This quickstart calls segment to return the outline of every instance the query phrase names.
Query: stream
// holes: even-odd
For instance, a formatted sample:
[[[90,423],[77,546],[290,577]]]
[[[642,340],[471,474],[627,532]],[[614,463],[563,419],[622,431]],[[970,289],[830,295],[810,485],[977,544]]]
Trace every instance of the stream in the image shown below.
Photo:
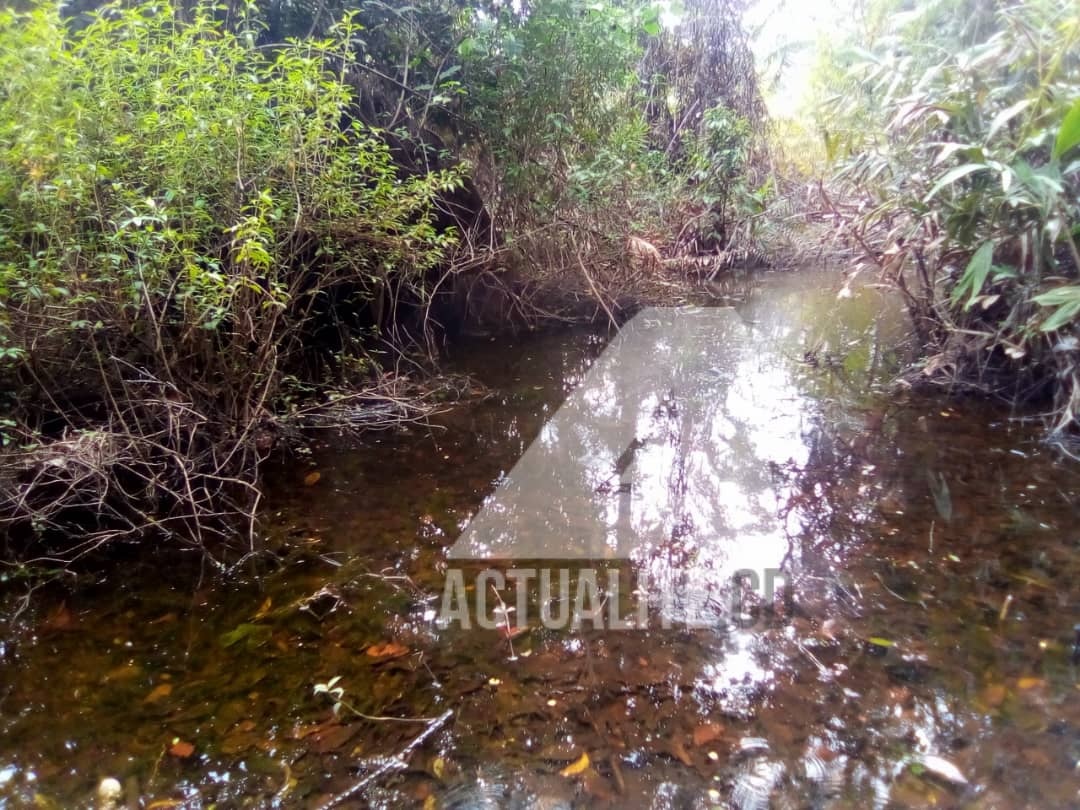
[[[193,559],[163,566],[142,555],[70,590],[8,588],[0,628],[0,808],[93,808],[98,784],[108,776],[123,786],[122,808],[320,808],[371,775],[342,807],[515,808],[1059,808],[1080,807],[1080,657],[1073,625],[1080,621],[1080,467],[1043,445],[1040,422],[989,403],[916,394],[895,381],[908,356],[906,317],[894,297],[871,283],[847,283],[839,271],[806,270],[714,286],[702,309],[645,312],[614,338],[604,329],[568,328],[506,340],[471,339],[453,347],[447,369],[473,378],[477,395],[405,430],[348,441],[327,430],[304,452],[269,469],[264,527],[282,563],[259,563],[222,583]]]

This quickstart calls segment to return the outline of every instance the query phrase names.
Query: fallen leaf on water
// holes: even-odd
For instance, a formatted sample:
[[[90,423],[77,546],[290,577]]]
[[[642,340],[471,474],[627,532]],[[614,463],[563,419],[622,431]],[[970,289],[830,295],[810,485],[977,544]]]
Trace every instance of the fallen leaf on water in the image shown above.
[[[144,699],[143,703],[154,703],[170,695],[173,690],[173,685],[169,683],[162,683],[153,689]]]
[[[146,810],[169,810],[172,808],[178,808],[183,806],[183,800],[165,799],[160,800],[156,800],[147,805]]]
[[[391,641],[385,643],[372,645],[367,648],[365,652],[369,657],[378,658],[395,658],[403,656],[409,653],[409,648]]]
[[[191,743],[177,739],[173,741],[167,752],[172,756],[183,759],[191,757],[195,750],[195,746]]]
[[[580,758],[566,767],[559,772],[562,777],[572,777],[583,773],[590,767],[590,760],[587,753],[583,753]]]
[[[968,786],[968,780],[954,764],[941,757],[933,755],[925,755],[917,761],[924,768],[926,773],[954,786]]]
[[[1017,683],[1018,688],[1022,690],[1028,690],[1045,685],[1045,681],[1040,677],[1027,676],[1019,679]]]
[[[866,640],[871,644],[879,647],[890,648],[894,646],[894,641],[880,637],[870,637]]]
[[[308,487],[314,486],[321,478],[321,473],[318,471],[313,471],[306,475],[303,481],[304,485]]]

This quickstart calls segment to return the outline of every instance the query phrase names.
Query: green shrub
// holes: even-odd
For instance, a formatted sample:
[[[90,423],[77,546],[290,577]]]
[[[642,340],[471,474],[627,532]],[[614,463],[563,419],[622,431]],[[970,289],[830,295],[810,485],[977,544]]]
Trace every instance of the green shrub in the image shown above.
[[[403,287],[423,296],[425,274],[439,263],[454,234],[435,230],[432,213],[434,197],[460,183],[453,171],[404,177],[380,134],[350,119],[354,96],[344,79],[354,30],[347,18],[329,39],[260,50],[227,30],[201,5],[182,22],[168,3],[106,8],[86,27],[69,34],[51,2],[27,12],[0,11],[0,355],[10,394],[5,406],[25,440],[103,429],[122,438],[125,456],[111,460],[136,478],[128,493],[135,506],[114,505],[127,521],[190,535],[197,516],[250,510],[260,431],[271,430],[286,374],[310,374],[304,356],[319,333],[379,323],[371,308]],[[242,494],[223,504],[224,478]],[[351,320],[334,319],[343,306]]]

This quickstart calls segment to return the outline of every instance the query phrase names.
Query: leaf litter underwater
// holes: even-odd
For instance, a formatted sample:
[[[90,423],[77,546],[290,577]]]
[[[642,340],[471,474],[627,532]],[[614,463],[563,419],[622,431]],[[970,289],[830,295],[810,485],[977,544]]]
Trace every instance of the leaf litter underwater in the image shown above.
[[[622,630],[592,624],[545,626],[534,582],[519,597],[512,579],[490,597],[495,629],[440,622],[451,545],[537,437],[570,442],[601,466],[620,461],[589,451],[589,435],[550,437],[554,414],[603,350],[607,336],[583,329],[457,347],[452,363],[485,385],[491,394],[438,415],[431,426],[350,444],[332,439],[272,471],[266,525],[290,562],[248,584],[193,585],[196,579],[144,565],[57,597],[36,597],[0,642],[0,807],[94,807],[102,778],[119,780],[121,806],[156,807],[682,808],[861,807],[1065,808],[1080,805],[1080,687],[1074,626],[1080,619],[1080,471],[1039,443],[1039,428],[990,405],[922,398],[891,385],[904,354],[904,317],[890,298],[869,285],[837,298],[845,280],[838,273],[808,272],[764,277],[737,304],[742,337],[714,349],[724,380],[695,419],[679,419],[677,393],[661,392],[645,411],[631,512],[670,538],[616,570],[627,584],[612,611],[633,600],[635,575],[680,572],[695,583],[700,604],[646,605],[651,618],[730,603],[733,570],[786,570],[792,583],[784,599],[738,598],[738,610],[714,611],[710,620]],[[619,480],[589,490],[606,504],[619,499]],[[582,583],[581,566],[568,565],[570,593]]]

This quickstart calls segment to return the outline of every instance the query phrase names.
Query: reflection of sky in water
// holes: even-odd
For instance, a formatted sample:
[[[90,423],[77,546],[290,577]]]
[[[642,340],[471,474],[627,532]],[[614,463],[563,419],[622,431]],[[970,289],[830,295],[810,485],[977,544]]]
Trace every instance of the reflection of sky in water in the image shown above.
[[[698,686],[713,691],[735,682],[748,689],[767,685],[773,676],[752,635],[743,636],[730,625],[733,575],[749,569],[764,583],[768,571],[806,562],[794,557],[793,539],[801,530],[797,511],[783,508],[797,495],[783,470],[811,464],[821,416],[821,392],[808,390],[800,358],[806,345],[833,346],[843,342],[834,334],[827,340],[790,329],[791,313],[782,306],[751,312],[752,323],[732,309],[645,310],[628,323],[588,371],[454,545],[450,558],[551,560],[630,559],[647,589],[654,616],[676,622],[718,621],[729,628],[722,659]]]
[[[729,309],[646,310],[628,324],[544,428],[459,540],[451,556],[474,558],[549,559],[631,558],[660,580],[676,574],[689,589],[713,592],[726,585],[737,570],[761,571],[780,566],[789,552],[788,531],[777,514],[790,493],[771,471],[771,465],[804,464],[810,454],[803,439],[809,402],[800,395],[791,362]]]

